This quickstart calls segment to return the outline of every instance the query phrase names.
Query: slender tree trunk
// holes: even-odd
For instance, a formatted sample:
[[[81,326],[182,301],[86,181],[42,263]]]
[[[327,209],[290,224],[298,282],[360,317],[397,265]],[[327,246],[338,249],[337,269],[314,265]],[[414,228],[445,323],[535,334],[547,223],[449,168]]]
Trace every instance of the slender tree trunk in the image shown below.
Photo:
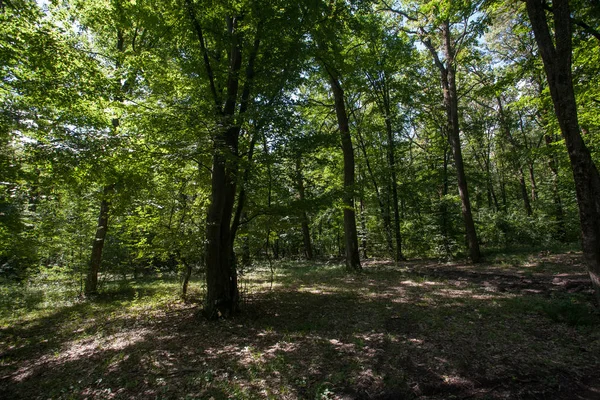
[[[402,241],[400,227],[400,219],[398,199],[396,170],[395,149],[395,145],[393,135],[393,131],[390,116],[390,103],[388,91],[385,89],[384,97],[385,117],[385,121],[387,137],[387,145],[388,165],[391,173],[391,177],[392,207],[394,215],[394,222],[395,252],[394,257],[396,262],[406,260],[402,252]]]
[[[524,203],[524,207],[528,216],[532,216],[532,208],[530,202],[525,180],[523,168],[521,166],[519,169],[519,184],[521,192],[521,195]]]
[[[504,131],[504,135],[513,148],[518,151],[523,151],[522,147],[513,137],[508,119],[504,111],[501,97],[497,95],[498,112],[501,126]],[[518,165],[518,176],[521,195],[524,205],[525,210],[528,216],[532,216],[532,209],[526,185],[525,176],[522,165]],[[530,169],[530,178],[534,183],[533,173]],[[535,193],[535,189],[532,187],[532,193]]]
[[[354,203],[355,163],[354,154],[349,127],[348,119],[345,106],[344,93],[342,89],[338,78],[329,70],[330,82],[335,102],[335,107],[341,139],[344,162],[344,193],[343,197],[344,209],[344,225],[346,260],[346,268],[350,271],[358,271],[362,269],[360,262],[357,230]]]
[[[363,154],[368,173],[374,188],[379,208],[380,214],[382,219],[387,248],[390,257],[394,256],[393,247],[393,243],[391,227],[391,220],[389,210],[386,209],[378,183],[371,166],[365,144],[361,134],[360,135],[360,130],[357,130],[359,141],[359,147]]]
[[[564,242],[566,238],[566,231],[564,213],[558,185],[558,181],[559,177],[558,172],[558,163],[554,155],[549,151],[548,162],[548,166],[552,173],[552,187],[554,207],[554,212],[557,224],[556,237],[559,241]],[[546,133],[545,138],[547,146],[550,147],[553,141],[552,136]]]
[[[456,88],[455,68],[454,64],[455,50],[452,44],[450,34],[450,26],[448,20],[442,24],[442,43],[446,65],[444,66],[432,45],[430,41],[424,43],[429,49],[433,56],[440,71],[448,123],[448,136],[454,158],[454,162],[457,174],[458,188],[466,234],[469,256],[472,262],[476,263],[481,261],[481,256],[476,231],[472,214],[467,182],[464,166],[460,138],[460,134],[458,110],[458,98]]]
[[[557,119],[566,144],[573,172],[579,208],[583,253],[599,305],[600,303],[600,175],[591,155],[582,138],[578,121],[577,109],[572,80],[571,63],[572,56],[571,21],[568,0],[553,0],[552,5],[554,38],[552,38],[544,10],[545,2],[541,0],[526,0],[527,10],[544,66]]]
[[[98,288],[98,275],[102,260],[103,249],[108,228],[108,224],[110,205],[110,197],[114,190],[114,185],[108,185],[103,187],[103,195],[101,201],[100,212],[94,241],[92,247],[90,264],[84,288],[84,294],[87,296],[97,294]]]
[[[188,263],[185,259],[180,257],[181,262],[184,264],[185,270],[183,278],[182,291],[182,298],[185,302],[187,299],[187,294],[190,280],[192,272],[192,265]]]
[[[367,236],[366,220],[365,211],[364,199],[361,193],[360,202],[360,209],[361,235],[361,246],[363,259],[368,259]]]
[[[537,200],[537,186],[535,178],[534,166],[533,163],[529,163],[528,169],[529,171],[529,175],[531,187],[531,201],[534,202]]]
[[[85,295],[92,295],[97,293],[98,275],[102,261],[104,245],[107,232],[110,207],[110,196],[114,190],[115,184],[108,184],[103,187],[103,194],[95,237],[92,246],[91,258],[84,290]],[[117,29],[117,34],[116,49],[119,54],[115,66],[118,77],[122,64],[120,57],[125,49],[125,43],[123,29]],[[118,117],[112,118],[112,133],[116,134],[120,121]],[[127,91],[128,81],[123,84],[119,81],[120,92]],[[120,103],[123,99],[123,93],[117,93],[116,100]]]
[[[448,194],[449,187],[448,178],[448,159],[449,157],[447,147],[446,145],[444,149],[443,172],[442,179],[441,204],[440,205],[441,233],[443,238],[445,254],[449,256],[451,254],[450,243],[450,231],[448,209],[446,198]]]
[[[302,206],[301,217],[301,226],[303,237],[304,249],[305,255],[308,260],[313,260],[313,253],[311,241],[310,234],[309,222],[307,213],[304,207],[305,195],[305,191],[302,173],[301,162],[301,155],[297,153],[296,158],[296,183],[298,191],[299,197],[300,202]]]

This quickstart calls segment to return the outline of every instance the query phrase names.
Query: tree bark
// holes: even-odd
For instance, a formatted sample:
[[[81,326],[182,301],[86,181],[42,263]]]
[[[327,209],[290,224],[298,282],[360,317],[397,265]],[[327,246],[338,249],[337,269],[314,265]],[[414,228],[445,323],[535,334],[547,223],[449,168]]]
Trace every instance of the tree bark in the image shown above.
[[[390,171],[392,194],[392,205],[394,216],[394,222],[395,252],[394,257],[396,262],[406,260],[402,252],[402,240],[400,228],[400,220],[397,185],[395,150],[395,145],[393,135],[393,130],[391,122],[390,102],[388,89],[386,87],[383,94],[383,101],[385,116],[385,120],[387,139],[387,148],[388,164]],[[387,85],[386,81],[383,85]]]
[[[344,99],[344,94],[338,78],[332,71],[328,71],[332,90],[334,96],[336,113],[341,139],[344,163],[344,192],[343,196],[344,212],[344,230],[345,236],[346,268],[350,271],[358,271],[362,269],[360,262],[358,240],[354,204],[355,160]]]
[[[309,222],[307,213],[304,207],[305,195],[305,191],[302,172],[301,161],[301,154],[296,154],[295,164],[296,170],[296,183],[300,201],[302,209],[301,212],[301,226],[303,238],[305,257],[309,260],[313,260],[313,253],[311,241],[310,234]]]
[[[519,184],[522,198],[524,203],[524,207],[528,216],[532,216],[532,209],[526,185],[523,168],[521,166],[519,169]]]
[[[572,52],[571,23],[568,0],[554,0],[552,6],[554,37],[550,33],[543,0],[526,0],[527,11],[543,62],[555,111],[562,135],[565,140],[573,173],[578,202],[581,227],[581,237],[584,256],[599,305],[600,303],[600,174],[581,135],[571,72]]]
[[[462,213],[464,222],[469,256],[472,262],[476,263],[481,261],[481,256],[476,231],[472,214],[467,182],[464,166],[460,138],[460,134],[458,110],[458,99],[456,87],[456,81],[454,61],[455,59],[455,50],[451,39],[450,24],[446,20],[442,25],[442,46],[445,57],[445,66],[440,59],[437,52],[428,39],[423,42],[433,56],[436,65],[440,71],[444,102],[447,116],[448,132],[448,137],[452,150],[457,176],[459,196],[460,196]]]
[[[114,190],[114,185],[108,185],[103,187],[103,195],[101,201],[100,212],[94,241],[92,247],[90,264],[84,288],[84,294],[87,296],[97,294],[98,286],[98,275],[102,260],[102,256],[108,225],[110,205],[110,196]]]
[[[238,167],[238,144],[240,128],[234,121],[239,85],[238,74],[241,68],[242,57],[240,41],[237,30],[237,17],[228,18],[228,26],[231,39],[231,47],[229,61],[229,71],[226,88],[226,99],[220,117],[223,126],[215,135],[211,182],[211,201],[208,211],[207,219],[206,274],[207,291],[204,309],[204,314],[207,319],[215,319],[229,316],[238,309],[239,292],[238,291],[231,225],[236,192],[236,183]]]

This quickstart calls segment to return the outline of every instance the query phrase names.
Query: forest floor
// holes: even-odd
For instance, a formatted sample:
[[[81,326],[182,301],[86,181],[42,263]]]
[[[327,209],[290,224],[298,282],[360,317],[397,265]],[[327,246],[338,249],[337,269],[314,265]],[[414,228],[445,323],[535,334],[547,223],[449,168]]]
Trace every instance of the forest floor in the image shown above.
[[[244,312],[231,319],[208,323],[198,317],[198,303],[179,301],[177,279],[132,280],[105,286],[105,293],[91,302],[50,296],[58,288],[47,286],[10,287],[3,284],[0,314],[0,398],[7,399],[348,399],[600,399],[600,314],[594,306],[590,284],[579,253],[557,254],[544,253],[489,256],[487,264],[473,265],[457,262],[411,261],[398,265],[384,260],[366,260],[362,274],[348,275],[338,263],[277,262],[272,279],[269,269],[255,271],[242,279]],[[200,297],[199,281],[192,283],[192,295]]]

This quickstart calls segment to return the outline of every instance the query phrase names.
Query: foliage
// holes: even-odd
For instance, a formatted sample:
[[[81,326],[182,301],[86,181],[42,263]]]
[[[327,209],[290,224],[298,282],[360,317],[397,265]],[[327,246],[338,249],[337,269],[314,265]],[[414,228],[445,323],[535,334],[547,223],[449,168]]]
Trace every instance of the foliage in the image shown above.
[[[355,202],[363,257],[392,257],[394,208],[398,209],[402,251],[410,258],[457,259],[466,254],[455,170],[448,142],[439,76],[423,40],[438,46],[440,24],[448,20],[458,45],[456,61],[462,148],[477,227],[484,252],[516,245],[551,246],[578,240],[577,207],[570,168],[529,24],[520,3],[467,1],[317,2],[306,4],[282,0],[274,3],[241,1],[221,3],[135,1],[114,0],[99,2],[54,2],[12,1],[2,5],[0,29],[1,101],[0,130],[0,275],[23,280],[51,269],[69,272],[75,288],[89,265],[100,201],[110,200],[110,214],[101,272],[125,276],[166,272],[201,271],[205,256],[207,211],[212,200],[211,165],[218,131],[229,124],[239,125],[235,206],[245,190],[234,248],[239,266],[280,258],[298,259],[306,256],[302,225],[306,221],[316,257],[327,259],[344,255],[342,157],[326,68],[336,68],[344,88],[356,161]],[[584,138],[598,160],[598,83],[597,39],[579,25],[574,34],[574,74]],[[234,122],[217,116],[205,58],[210,62],[217,99],[225,102],[232,38],[226,26],[229,16],[244,15],[239,34],[242,59],[248,61],[258,40],[255,75],[241,68]],[[584,2],[575,2],[574,16],[592,26],[599,16]],[[203,49],[185,3],[192,6],[204,31]],[[239,113],[243,90],[249,90],[245,112]],[[115,186],[107,197],[103,189]],[[304,191],[301,201],[299,177]]]

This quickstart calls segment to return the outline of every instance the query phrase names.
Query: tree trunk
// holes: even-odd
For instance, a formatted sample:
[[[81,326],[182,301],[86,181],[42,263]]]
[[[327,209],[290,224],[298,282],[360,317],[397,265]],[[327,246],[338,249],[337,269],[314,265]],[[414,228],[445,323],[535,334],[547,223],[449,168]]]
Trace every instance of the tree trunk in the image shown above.
[[[180,257],[181,262],[184,264],[185,270],[183,278],[182,289],[182,299],[187,302],[187,294],[190,280],[192,272],[192,265],[188,263],[185,259]]]
[[[524,207],[528,216],[532,216],[532,210],[526,185],[523,168],[521,166],[519,169],[519,183],[522,199],[523,199]]]
[[[442,238],[443,236],[444,250],[446,255],[449,256],[451,255],[450,243],[450,224],[448,212],[448,206],[446,197],[448,194],[449,189],[448,176],[448,161],[449,157],[447,145],[444,148],[443,171],[442,180],[442,184],[440,210],[440,223]]]
[[[358,271],[362,269],[360,262],[354,203],[355,163],[354,154],[349,127],[348,119],[345,107],[344,94],[338,78],[329,70],[330,82],[335,102],[335,107],[341,139],[344,162],[344,192],[343,196],[344,212],[344,230],[345,238],[346,268],[350,271]]]
[[[301,164],[301,155],[297,153],[296,158],[296,183],[299,195],[299,199],[301,204],[302,209],[301,214],[301,226],[303,238],[305,256],[309,260],[313,260],[313,253],[310,235],[310,232],[308,216],[304,206],[305,196],[305,191],[302,173]]]
[[[528,167],[529,171],[529,175],[531,186],[531,201],[534,202],[536,201],[538,197],[537,192],[537,184],[536,184],[534,168],[533,162],[531,162]]]
[[[101,266],[102,256],[108,225],[110,202],[110,196],[114,190],[114,185],[108,185],[103,187],[103,196],[101,200],[100,212],[94,241],[92,246],[91,259],[84,288],[84,294],[87,296],[97,294],[98,288],[98,274]]]
[[[357,131],[359,142],[359,147],[363,154],[368,173],[374,188],[381,216],[383,223],[385,239],[386,239],[387,249],[391,258],[394,254],[393,249],[393,244],[391,228],[391,220],[389,212],[389,208],[385,206],[377,180],[372,170],[365,144],[359,128]]]
[[[361,194],[360,201],[360,210],[361,232],[361,246],[363,259],[368,259],[367,236],[367,230],[366,223],[365,208],[363,196]]]
[[[582,246],[585,259],[598,302],[600,305],[600,175],[591,155],[582,138],[578,121],[577,109],[572,80],[571,63],[572,56],[571,21],[568,0],[554,0],[552,4],[554,40],[551,35],[544,8],[545,2],[541,0],[526,0],[527,10],[543,62],[557,119],[564,139],[566,143],[574,178],[580,215]]]
[[[458,100],[456,88],[456,82],[454,61],[455,51],[451,42],[449,21],[442,24],[442,36],[443,48],[445,55],[446,67],[442,64],[437,55],[430,42],[427,44],[431,52],[435,54],[436,64],[440,70],[444,101],[445,104],[448,123],[448,136],[452,151],[457,175],[458,187],[459,195],[461,199],[462,211],[466,234],[469,256],[472,262],[476,263],[481,260],[480,250],[472,214],[466,176],[464,168],[460,138],[459,120],[458,111]]]
[[[557,224],[556,237],[559,241],[564,242],[566,238],[566,230],[562,202],[558,185],[558,181],[559,177],[558,172],[558,163],[554,155],[549,151],[548,162],[548,166],[552,173],[552,185],[554,208],[554,212]],[[553,141],[552,136],[546,133],[545,138],[547,146],[550,147]]]
[[[230,225],[233,202],[231,186],[235,184],[230,181],[232,177],[226,166],[226,157],[230,158],[233,154],[224,155],[225,150],[223,145],[217,145],[214,153],[211,183],[211,201],[208,211],[206,236],[207,240],[206,251],[206,276],[207,288],[206,303],[204,307],[204,315],[210,320],[228,316],[236,309],[237,289],[234,285],[235,281],[231,270],[232,266],[232,243],[230,235]]]
[[[98,275],[101,265],[104,245],[108,227],[110,203],[109,195],[114,191],[115,184],[110,184],[104,186],[95,238],[92,247],[90,264],[84,290],[85,295],[92,295],[97,293]],[[118,53],[123,53],[125,49],[125,43],[123,29],[117,29],[117,34],[116,49]],[[112,133],[115,135],[120,123],[119,118],[112,118]],[[119,80],[118,82],[121,92],[125,92],[130,84],[127,82],[123,83]],[[122,63],[118,56],[114,67],[118,76]],[[123,102],[123,93],[117,93],[115,101]]]
[[[241,120],[236,121],[236,109],[238,105],[239,79],[242,62],[242,53],[241,48],[243,40],[237,25],[242,18],[235,16],[226,18],[227,33],[231,42],[228,54],[229,65],[226,83],[224,87],[225,98],[223,103],[222,91],[218,90],[211,64],[211,58],[207,49],[202,28],[196,16],[193,1],[186,0],[185,5],[198,41],[213,101],[216,120],[219,127],[214,136],[214,141],[211,186],[211,200],[207,216],[205,264],[206,272],[207,293],[203,312],[208,319],[215,319],[228,316],[238,310],[239,298],[234,241],[239,224],[239,215],[243,209],[244,198],[240,200],[235,219],[232,224],[233,209],[235,201],[239,161],[238,146]],[[254,46],[249,56],[245,73],[246,78],[239,103],[238,117],[244,114],[250,101],[250,91],[254,76],[254,65],[260,42],[260,23],[254,42]]]
[[[211,200],[207,217],[206,275],[207,291],[204,312],[206,318],[213,319],[229,316],[238,309],[239,294],[237,284],[237,277],[233,247],[233,237],[231,229],[231,225],[236,192],[236,183],[238,167],[238,144],[240,127],[234,123],[234,118],[239,86],[238,75],[241,67],[242,55],[237,30],[237,17],[227,19],[232,42],[230,54],[229,74],[226,89],[227,97],[220,117],[224,126],[215,136],[211,183]]]
[[[405,260],[402,251],[402,241],[400,227],[400,220],[398,199],[396,170],[395,151],[395,147],[390,112],[390,103],[389,94],[386,88],[383,97],[383,102],[385,110],[385,121],[387,137],[387,148],[388,164],[391,174],[392,205],[394,216],[394,222],[395,252],[394,257],[396,262]]]

